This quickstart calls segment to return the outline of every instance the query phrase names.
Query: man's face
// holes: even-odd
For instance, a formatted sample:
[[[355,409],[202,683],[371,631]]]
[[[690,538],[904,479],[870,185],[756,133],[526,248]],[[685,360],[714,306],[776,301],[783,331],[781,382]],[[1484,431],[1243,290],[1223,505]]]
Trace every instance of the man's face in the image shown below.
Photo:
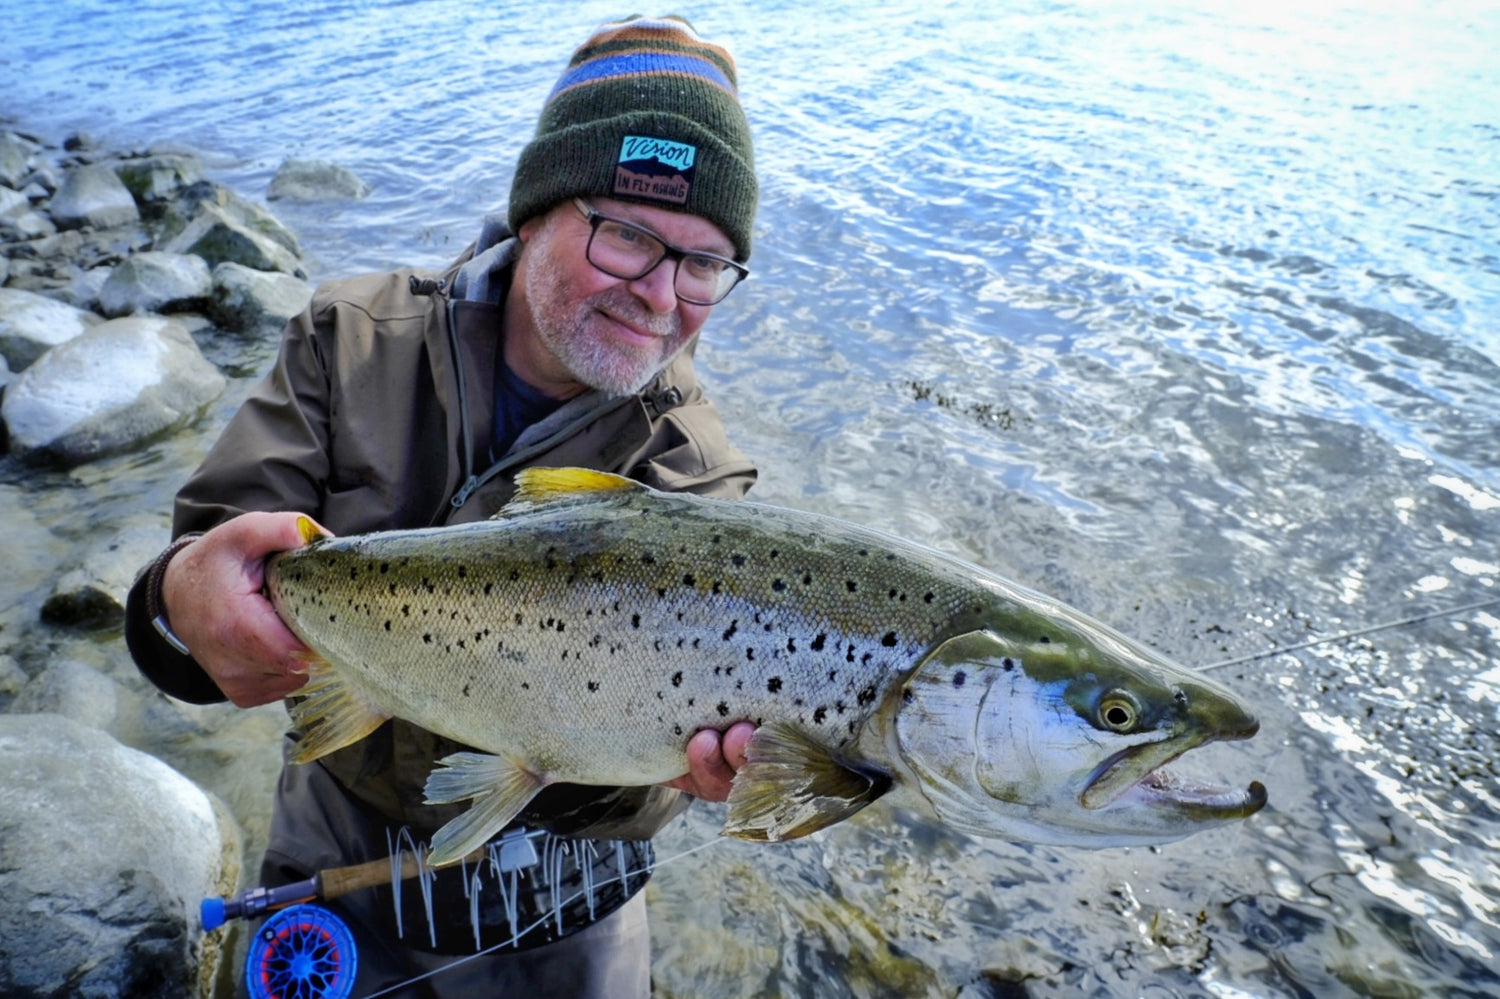
[[[637,393],[698,333],[713,307],[687,304],[675,297],[673,261],[667,259],[641,278],[629,281],[605,274],[588,261],[586,253],[591,228],[581,212],[569,200],[522,225],[520,233],[524,247],[512,296],[520,292],[525,307],[516,318],[534,330],[533,342],[510,343],[512,335],[526,341],[526,331],[508,327],[506,358],[516,373],[539,388],[563,396],[571,386],[589,386],[615,396]],[[589,199],[598,212],[645,228],[673,246],[733,257],[733,245],[718,227],[702,218],[658,208],[600,198]]]

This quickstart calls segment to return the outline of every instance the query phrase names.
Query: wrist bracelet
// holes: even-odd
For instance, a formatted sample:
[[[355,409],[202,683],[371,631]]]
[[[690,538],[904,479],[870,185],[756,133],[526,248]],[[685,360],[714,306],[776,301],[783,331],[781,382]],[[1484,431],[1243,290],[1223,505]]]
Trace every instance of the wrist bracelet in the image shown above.
[[[163,583],[168,564],[177,553],[202,536],[202,532],[192,532],[179,537],[160,553],[150,567],[146,587],[147,611],[153,627],[161,637],[177,651],[186,656],[192,655],[184,642],[171,630],[163,597]]]

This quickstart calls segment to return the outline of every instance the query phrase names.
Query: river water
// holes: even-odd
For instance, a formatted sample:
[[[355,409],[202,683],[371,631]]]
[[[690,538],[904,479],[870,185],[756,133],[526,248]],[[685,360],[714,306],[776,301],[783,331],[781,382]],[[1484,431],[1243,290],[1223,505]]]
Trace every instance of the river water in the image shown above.
[[[764,187],[750,281],[715,312],[698,356],[737,442],[763,467],[756,497],[869,523],[963,556],[1060,597],[1195,666],[1494,598],[1500,570],[1500,178],[1500,10],[1485,2],[1239,3],[831,2],[674,5],[736,54]],[[1207,749],[1198,768],[1268,784],[1272,805],[1248,822],[1154,850],[1076,851],[970,840],[881,807],[805,842],[771,849],[723,842],[662,867],[651,887],[658,996],[1414,997],[1500,995],[1500,608],[1489,606],[1227,666],[1217,672],[1257,708],[1264,727],[1254,742]],[[199,151],[215,178],[257,198],[285,156],[333,158],[375,187],[362,202],[275,208],[302,237],[318,279],[404,263],[440,266],[474,236],[479,214],[503,205],[515,156],[571,47],[621,8],[593,3],[330,2],[318,5],[10,0],[0,52],[0,114],[49,141],[82,129],[104,146],[174,145]],[[68,636],[34,622],[58,563],[127,524],[162,524],[171,495],[269,355],[267,343],[214,353],[243,377],[199,427],[140,453],[63,473],[0,466],[5,640],[28,670],[53,653],[123,662],[118,635]],[[273,714],[194,738],[150,708],[129,737],[225,795],[254,839],[262,828]],[[702,805],[661,840],[663,856],[712,840],[720,813]]]

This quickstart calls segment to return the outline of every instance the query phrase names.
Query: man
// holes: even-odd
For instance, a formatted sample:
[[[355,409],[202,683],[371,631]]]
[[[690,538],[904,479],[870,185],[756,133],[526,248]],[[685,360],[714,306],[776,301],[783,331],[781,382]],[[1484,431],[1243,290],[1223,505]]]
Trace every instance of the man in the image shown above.
[[[638,19],[603,25],[574,53],[517,165],[506,224],[487,219],[477,244],[440,276],[408,271],[328,283],[287,329],[275,364],[175,501],[174,541],[138,580],[128,604],[127,641],[142,672],[163,690],[187,701],[257,705],[294,695],[304,681],[300,647],[261,593],[266,556],[298,545],[297,513],[311,515],[333,534],[454,523],[491,516],[513,492],[513,474],[528,465],[582,465],[625,474],[660,488],[738,498],[754,483],[755,469],[727,440],[720,419],[695,382],[690,351],[713,306],[745,275],[757,195],[749,130],[738,101],[733,59],[678,18]],[[648,995],[649,945],[641,890],[651,858],[649,838],[687,805],[683,792],[723,801],[751,728],[742,722],[725,733],[698,732],[689,744],[690,772],[667,787],[624,789],[559,787],[543,792],[506,834],[509,860],[479,895],[480,942],[504,949],[423,982],[430,994]],[[396,719],[359,743],[310,765],[282,767],[261,883],[274,885],[386,855],[402,829],[421,841],[457,811],[424,803],[422,788],[435,760],[461,747]],[[395,985],[475,950],[467,900],[456,868],[439,874],[431,927],[412,886],[398,909],[389,889],[362,891],[331,905],[350,923],[360,949],[356,995]]]

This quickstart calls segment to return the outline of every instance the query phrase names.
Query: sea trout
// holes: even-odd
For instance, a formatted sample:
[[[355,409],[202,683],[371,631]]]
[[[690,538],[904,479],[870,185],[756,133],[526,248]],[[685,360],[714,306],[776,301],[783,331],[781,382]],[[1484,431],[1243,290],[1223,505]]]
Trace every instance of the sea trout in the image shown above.
[[[392,715],[474,748],[442,759],[425,786],[429,803],[474,802],[433,836],[431,864],[451,864],[498,833],[540,789],[555,782],[621,786],[658,784],[687,772],[685,745],[696,730],[750,719],[758,726],[730,794],[725,834],[768,842],[799,837],[840,821],[884,795],[967,833],[1046,843],[1097,846],[1160,843],[1258,811],[1267,798],[1259,782],[1244,789],[1197,783],[1162,766],[1207,741],[1249,738],[1259,725],[1228,691],[1061,603],[950,556],[840,519],[759,504],[662,493],[616,475],[576,469],[533,469],[520,472],[516,497],[495,519],[468,525],[331,538],[304,524],[311,543],[270,559],[267,590],[281,617],[308,647],[309,679],[291,713],[301,735],[292,759],[305,763],[364,737]]]

